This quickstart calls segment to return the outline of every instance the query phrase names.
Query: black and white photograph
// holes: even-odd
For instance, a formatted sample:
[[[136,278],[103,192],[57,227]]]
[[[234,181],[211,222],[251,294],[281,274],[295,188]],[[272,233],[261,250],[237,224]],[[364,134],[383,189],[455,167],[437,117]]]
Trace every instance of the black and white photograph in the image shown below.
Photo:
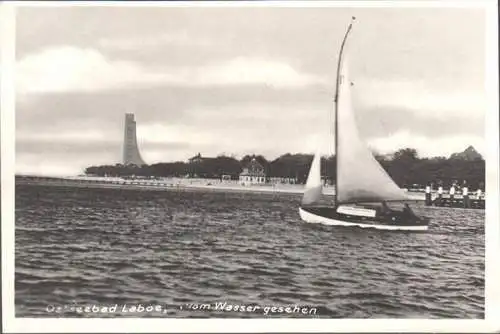
[[[127,321],[219,319],[218,325],[199,325],[195,331],[292,331],[318,328],[320,319],[350,319],[360,324],[342,329],[369,328],[372,319],[384,330],[439,331],[440,327],[424,327],[425,321],[449,320],[454,331],[486,331],[500,305],[492,267],[498,252],[498,166],[498,30],[490,30],[492,17],[498,25],[495,1],[430,1],[410,6],[408,1],[338,2],[190,2],[124,3],[118,2],[14,3],[13,111],[2,126],[2,151],[11,149],[15,158],[2,161],[2,185],[10,183],[12,191],[2,189],[2,232],[14,237],[1,247],[11,260],[3,269],[3,281],[10,274],[8,313],[24,331],[36,331],[38,320],[71,320],[70,331],[156,330],[139,326],[82,327],[78,321],[121,319]],[[288,319],[285,325],[252,327],[252,322],[224,326],[227,319]],[[159,331],[188,330],[182,324]],[[311,325],[294,325],[298,319]],[[469,320],[462,326],[452,320]],[[411,327],[398,320],[414,321]]]

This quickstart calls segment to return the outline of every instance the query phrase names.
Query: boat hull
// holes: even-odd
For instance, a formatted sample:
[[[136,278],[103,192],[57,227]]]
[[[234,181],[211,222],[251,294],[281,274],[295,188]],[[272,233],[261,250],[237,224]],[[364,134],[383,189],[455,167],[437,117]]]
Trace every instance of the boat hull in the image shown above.
[[[385,220],[381,219],[348,216],[336,213],[333,209],[327,214],[322,214],[316,210],[309,208],[299,208],[299,212],[301,219],[309,223],[317,223],[334,226],[369,228],[384,230],[420,231],[424,231],[428,230],[429,220],[420,218],[416,220],[402,222],[402,221]]]

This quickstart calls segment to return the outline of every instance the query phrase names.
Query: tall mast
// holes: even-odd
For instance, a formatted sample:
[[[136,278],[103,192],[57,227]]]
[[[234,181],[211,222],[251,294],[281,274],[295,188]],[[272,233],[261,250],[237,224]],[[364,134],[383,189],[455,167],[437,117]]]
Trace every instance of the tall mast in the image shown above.
[[[345,44],[350,31],[352,27],[353,23],[356,18],[353,16],[343,39],[340,50],[338,59],[337,74],[336,86],[335,103],[335,160],[335,199],[336,197],[335,205],[337,208],[338,204],[338,200],[337,202],[339,190],[338,185],[338,146],[339,148],[338,141],[338,111],[339,89],[342,80],[341,73],[341,69],[343,58],[343,53]]]

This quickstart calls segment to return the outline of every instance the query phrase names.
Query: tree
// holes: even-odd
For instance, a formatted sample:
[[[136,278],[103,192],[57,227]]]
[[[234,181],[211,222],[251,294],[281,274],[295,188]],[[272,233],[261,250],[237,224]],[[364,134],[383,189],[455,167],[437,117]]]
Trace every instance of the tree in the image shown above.
[[[305,184],[313,158],[312,154],[294,154],[286,153],[270,162],[264,156],[254,154],[245,156],[239,161],[232,156],[220,155],[215,158],[205,159],[197,163],[173,162],[139,166],[118,164],[112,165],[90,166],[84,170],[86,175],[109,176],[132,176],[181,177],[189,173],[192,175],[197,174],[201,177],[214,178],[219,178],[223,175],[229,175],[233,178],[237,179],[243,167],[247,166],[254,157],[263,166],[268,176],[275,177],[281,177],[296,178],[298,182]],[[414,184],[424,185],[430,183],[442,182],[444,187],[449,187],[453,181],[458,180],[461,184],[465,179],[471,189],[479,187],[485,180],[485,159],[458,159],[456,155],[448,159],[444,157],[424,158],[419,158],[416,150],[411,148],[405,148],[394,153],[392,157],[376,155],[376,159],[399,186],[408,186]],[[331,180],[335,178],[336,156],[321,157],[321,175]]]
[[[395,152],[392,160],[395,161],[403,161],[405,162],[409,161],[413,162],[418,159],[418,154],[416,150],[412,148],[404,148],[406,149],[401,149]]]

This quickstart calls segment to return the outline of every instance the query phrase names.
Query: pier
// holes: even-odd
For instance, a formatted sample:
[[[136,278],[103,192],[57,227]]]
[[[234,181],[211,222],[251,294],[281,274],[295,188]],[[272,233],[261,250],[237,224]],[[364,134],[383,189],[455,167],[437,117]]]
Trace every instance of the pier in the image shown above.
[[[470,194],[466,186],[462,187],[460,192],[456,190],[457,186],[451,186],[449,190],[445,191],[442,186],[438,187],[437,191],[433,191],[430,186],[427,186],[425,190],[425,202],[426,206],[447,207],[456,208],[479,209],[485,209],[485,193],[479,188],[474,194]]]

